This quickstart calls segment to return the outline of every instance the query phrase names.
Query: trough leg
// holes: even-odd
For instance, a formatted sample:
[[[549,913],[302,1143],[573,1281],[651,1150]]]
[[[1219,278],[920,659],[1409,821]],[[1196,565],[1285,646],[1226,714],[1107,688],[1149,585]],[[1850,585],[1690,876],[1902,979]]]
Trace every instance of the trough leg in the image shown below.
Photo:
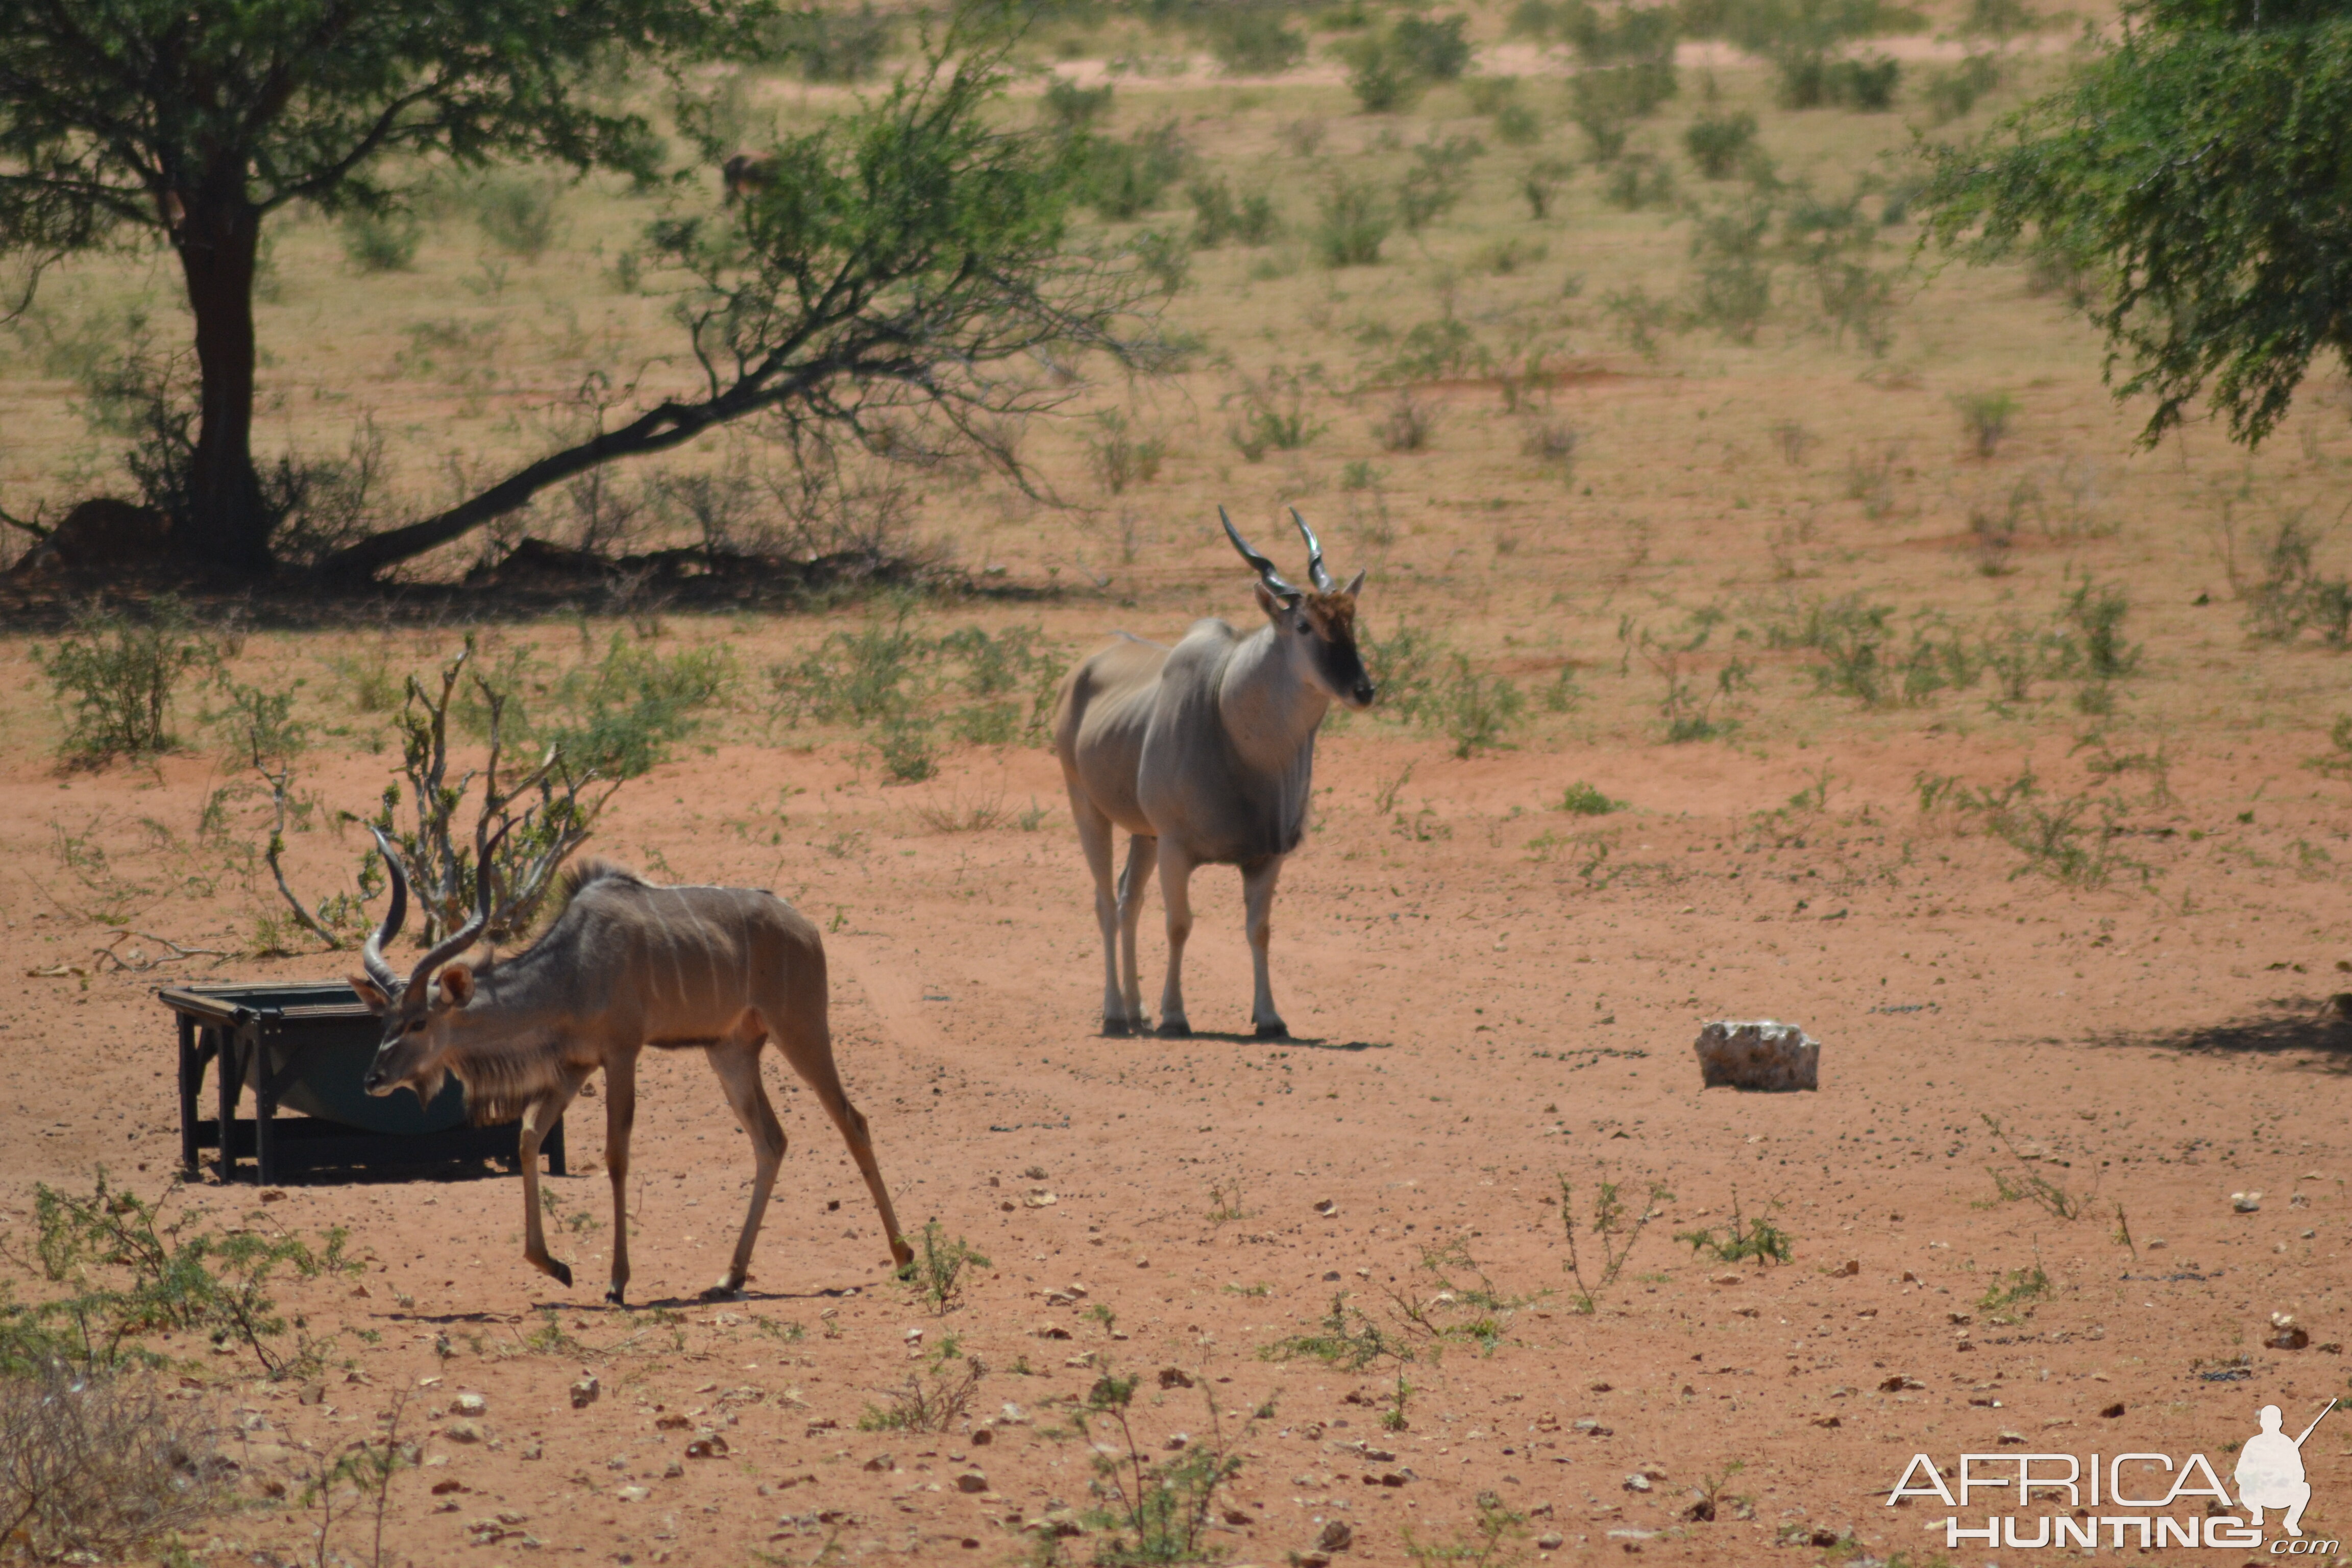
[[[201,1086],[202,1058],[198,1053],[195,1021],[184,1014],[177,1015],[178,1040],[180,1122],[183,1175],[192,1181],[198,1175],[198,1147],[196,1116]]]
[[[1258,1038],[1288,1038],[1286,1024],[1275,1007],[1270,982],[1271,908],[1283,859],[1279,856],[1243,868],[1247,937],[1252,953],[1254,974],[1253,1020]]]
[[[251,1059],[254,1064],[256,1104],[256,1164],[257,1184],[264,1186],[275,1185],[278,1179],[274,1119],[277,1108],[277,1098],[269,1071],[267,1050],[257,1039],[251,1046]]]
[[[215,1062],[218,1142],[216,1171],[221,1183],[227,1184],[236,1179],[236,1113],[243,1078],[237,1037],[228,1030],[216,1028],[212,1031],[215,1043]]]
[[[1169,952],[1158,1032],[1162,1037],[1189,1037],[1192,1033],[1182,996],[1181,971],[1184,948],[1193,925],[1189,899],[1189,880],[1195,864],[1186,852],[1167,837],[1158,839],[1158,867],[1162,885]]]

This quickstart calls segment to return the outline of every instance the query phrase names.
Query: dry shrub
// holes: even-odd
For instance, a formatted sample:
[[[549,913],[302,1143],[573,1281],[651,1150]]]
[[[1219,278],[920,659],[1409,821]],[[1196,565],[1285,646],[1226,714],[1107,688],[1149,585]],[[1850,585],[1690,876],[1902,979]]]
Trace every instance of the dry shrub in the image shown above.
[[[173,1531],[191,1525],[221,1501],[228,1465],[214,1452],[208,1423],[196,1405],[168,1400],[151,1379],[142,1376],[80,1373],[54,1363],[38,1371],[0,1378],[0,1560],[54,1561],[68,1553],[94,1554],[89,1560],[122,1558]]]

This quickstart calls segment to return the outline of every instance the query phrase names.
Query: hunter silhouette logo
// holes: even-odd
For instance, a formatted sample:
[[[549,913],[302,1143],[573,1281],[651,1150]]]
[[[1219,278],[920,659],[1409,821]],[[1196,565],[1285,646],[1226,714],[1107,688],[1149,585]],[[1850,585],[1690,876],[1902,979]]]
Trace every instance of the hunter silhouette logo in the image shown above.
[[[2304,1471],[2302,1445],[2337,1402],[2333,1398],[2300,1436],[2289,1439],[2282,1429],[2282,1412],[2276,1405],[2263,1405],[2259,1413],[2260,1432],[2246,1442],[2240,1455],[2233,1477],[2239,1489],[2241,1505],[2248,1511],[2250,1526],[2260,1529],[2264,1510],[2285,1510],[2283,1526],[2290,1536],[2301,1537],[2300,1521],[2313,1491]]]
[[[1938,1466],[1927,1454],[1916,1454],[1885,1499],[1891,1508],[1915,1498],[1934,1498],[1953,1513],[1927,1526],[1942,1529],[1948,1550],[1970,1542],[2021,1552],[2046,1548],[2162,1550],[2168,1546],[2213,1549],[2264,1547],[2265,1514],[2277,1515],[2266,1552],[2274,1556],[2336,1556],[2341,1542],[2305,1536],[2301,1522],[2315,1491],[2305,1465],[2305,1445],[2337,1402],[2332,1398],[2296,1436],[2285,1432],[2281,1407],[2266,1405],[2257,1412],[2258,1431],[2238,1451],[2230,1486],[2202,1452],[2179,1456],[2147,1450],[2083,1455],[2019,1452],[1960,1453],[1956,1467]],[[1999,1499],[1990,1511],[1980,1494]]]

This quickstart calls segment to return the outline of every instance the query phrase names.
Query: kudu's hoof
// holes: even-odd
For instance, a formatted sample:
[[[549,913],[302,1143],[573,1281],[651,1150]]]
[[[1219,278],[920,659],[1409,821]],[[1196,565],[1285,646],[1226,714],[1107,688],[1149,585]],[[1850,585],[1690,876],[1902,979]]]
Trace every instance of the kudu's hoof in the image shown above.
[[[1269,1024],[1262,1023],[1255,1026],[1255,1033],[1256,1037],[1265,1039],[1288,1039],[1290,1035],[1286,1024],[1277,1022]]]
[[[615,1306],[625,1306],[625,1290],[621,1286],[609,1287],[604,1295],[604,1299],[607,1303]]]
[[[893,1237],[890,1243],[894,1268],[904,1275],[911,1270],[914,1261],[914,1251],[902,1238]]]
[[[1160,1037],[1181,1039],[1192,1037],[1192,1031],[1188,1023],[1181,1020],[1162,1021],[1154,1033]]]
[[[740,1286],[721,1281],[701,1291],[699,1299],[708,1301],[735,1300],[740,1299],[743,1293]]]
[[[546,1272],[568,1289],[573,1282],[572,1270],[568,1264],[555,1260],[550,1260],[546,1266]]]

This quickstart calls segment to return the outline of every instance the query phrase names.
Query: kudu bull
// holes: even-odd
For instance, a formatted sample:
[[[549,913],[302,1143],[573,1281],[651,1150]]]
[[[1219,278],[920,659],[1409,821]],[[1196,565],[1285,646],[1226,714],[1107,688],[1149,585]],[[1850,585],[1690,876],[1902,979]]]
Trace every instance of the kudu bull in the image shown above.
[[[1096,907],[1105,949],[1104,1035],[1124,1036],[1145,1028],[1135,944],[1142,901],[1156,865],[1162,882],[1170,952],[1158,1033],[1179,1038],[1191,1033],[1181,989],[1181,957],[1192,928],[1188,880],[1200,864],[1233,864],[1241,868],[1255,976],[1253,1020],[1261,1037],[1286,1037],[1286,1026],[1275,1006],[1269,980],[1270,911],[1280,868],[1306,830],[1316,734],[1331,701],[1363,710],[1377,694],[1357,651],[1353,619],[1363,574],[1336,588],[1314,533],[1295,510],[1290,513],[1307,546],[1312,591],[1294,587],[1244,540],[1220,508],[1225,534],[1259,577],[1254,594],[1268,623],[1246,637],[1216,617],[1197,621],[1172,649],[1129,637],[1091,655],[1066,677],[1060,689],[1054,732],[1080,837],[1096,886]],[[1121,827],[1131,835],[1125,869],[1113,884],[1114,833]]]
[[[571,1268],[549,1256],[542,1233],[537,1162],[541,1140],[595,1069],[605,1072],[606,1160],[613,1200],[613,1258],[607,1300],[622,1303],[630,1277],[625,1194],[638,1056],[643,1047],[703,1049],[755,1152],[755,1177],[748,1212],[726,1274],[705,1296],[730,1296],[740,1289],[787,1142],[761,1083],[761,1049],[772,1038],[839,1129],[878,1209],[895,1263],[911,1260],[872,1150],[867,1122],[847,1100],[834,1063],[828,1023],[826,961],[817,929],[769,891],[714,887],[656,887],[604,862],[589,861],[565,878],[560,912],[541,938],[520,953],[475,965],[456,962],[489,923],[496,843],[477,834],[479,905],[467,923],[426,952],[404,984],[383,958],[383,947],[401,931],[409,895],[405,869],[380,831],[376,838],[391,876],[391,903],[383,924],[363,946],[364,974],[350,984],[383,1021],[382,1041],[363,1082],[378,1097],[407,1087],[429,1103],[448,1074],[460,1079],[477,1124],[520,1116],[528,1261],[569,1287]]]

